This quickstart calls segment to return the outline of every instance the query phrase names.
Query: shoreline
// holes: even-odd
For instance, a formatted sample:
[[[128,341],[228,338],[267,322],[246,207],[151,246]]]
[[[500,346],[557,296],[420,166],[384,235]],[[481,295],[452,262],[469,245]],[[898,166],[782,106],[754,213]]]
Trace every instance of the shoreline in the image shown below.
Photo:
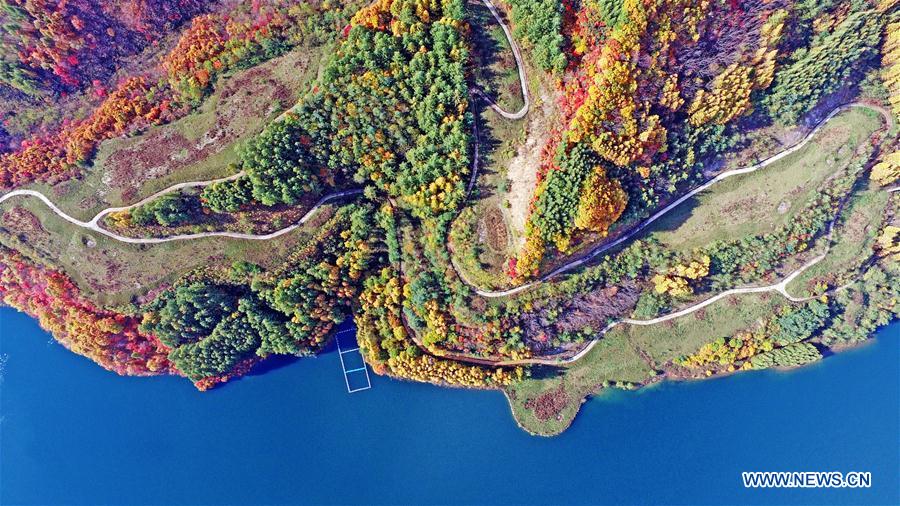
[[[853,343],[842,343],[825,349],[831,352],[823,355],[821,359],[805,364],[794,366],[780,366],[761,369],[726,371],[720,372],[707,377],[674,377],[666,373],[651,377],[647,381],[640,383],[634,389],[616,389],[616,387],[596,387],[589,393],[579,398],[576,414],[564,422],[564,426],[559,431],[547,432],[536,431],[525,425],[516,415],[513,405],[514,400],[505,386],[473,386],[424,382],[392,375],[388,373],[380,374],[372,370],[373,374],[394,381],[416,384],[424,383],[437,388],[451,388],[460,390],[489,392],[498,390],[506,400],[510,416],[518,428],[531,436],[546,438],[552,438],[561,435],[569,430],[580,415],[585,404],[617,390],[637,393],[667,384],[689,384],[734,377],[740,373],[770,371],[782,374],[795,372],[817,364],[825,363],[827,359],[849,351],[859,350],[874,345],[880,337],[875,336],[890,326],[900,326],[900,318],[896,318],[876,329],[866,340]],[[83,356],[74,352],[42,325],[39,318],[0,301],[0,309],[8,309],[22,314],[35,321],[42,330],[52,337],[54,343],[60,345],[70,353]],[[164,376],[184,378],[183,375],[167,372],[140,374],[128,374],[104,368],[105,371],[114,373],[120,377],[128,377],[143,378]],[[240,376],[229,379],[228,383],[248,377],[248,373]],[[309,358],[319,358],[324,354],[318,354],[298,359]],[[226,384],[218,384],[214,390],[220,390]],[[88,357],[84,356],[95,365],[99,365]],[[198,389],[196,393],[205,393]],[[366,362],[367,367],[372,367]]]
[[[668,384],[692,384],[711,380],[731,378],[742,373],[773,371],[779,374],[786,374],[796,372],[818,364],[822,364],[827,360],[842,353],[861,349],[874,345],[879,337],[875,337],[885,329],[895,325],[900,326],[900,318],[894,318],[889,322],[876,328],[870,336],[863,341],[852,343],[843,343],[830,347],[826,347],[831,353],[823,355],[821,359],[809,363],[793,366],[778,366],[761,369],[726,371],[714,374],[708,377],[672,377],[665,373],[652,377],[649,381],[638,384],[637,388],[631,389],[618,389],[624,392],[638,392]],[[581,414],[583,406],[588,402],[600,397],[604,391],[616,387],[600,387],[581,398],[574,416],[570,418],[558,432],[536,432],[523,425],[522,421],[517,418],[513,406],[513,402],[505,388],[501,389],[508,402],[511,415],[518,427],[530,435],[539,437],[550,438],[562,435],[569,430],[575,421]]]

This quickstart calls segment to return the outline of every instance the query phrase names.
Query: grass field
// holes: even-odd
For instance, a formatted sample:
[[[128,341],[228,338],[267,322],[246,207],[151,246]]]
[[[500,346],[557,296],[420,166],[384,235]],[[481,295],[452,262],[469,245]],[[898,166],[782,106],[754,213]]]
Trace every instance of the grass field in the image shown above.
[[[64,182],[52,187],[44,184],[30,186],[49,196],[64,211],[80,219],[88,219],[104,208],[129,204],[176,183],[209,179],[229,175],[234,171],[228,166],[238,160],[237,150],[241,143],[255,134],[284,110],[292,107],[300,95],[317,76],[319,59],[326,49],[303,47],[283,56],[221,80],[214,91],[195,112],[172,123],[151,128],[137,136],[111,139],[101,144],[92,164],[81,179]]]
[[[791,221],[827,178],[857,159],[856,151],[882,124],[881,116],[869,110],[853,109],[834,117],[804,148],[772,165],[750,174],[735,176],[720,182],[674,209],[650,227],[651,232],[667,247],[688,250],[721,239],[768,233]]]
[[[530,432],[543,435],[553,435],[564,431],[575,417],[584,398],[598,390],[604,382],[614,383],[618,382],[641,383],[652,377],[653,373],[637,352],[632,348],[621,333],[611,333],[606,336],[583,358],[571,366],[554,370],[558,375],[548,371],[549,377],[541,379],[529,379],[509,388],[507,392],[514,417],[521,426]],[[527,407],[527,403],[543,396],[561,396],[565,401],[557,416],[542,420],[537,417],[534,410]]]
[[[619,325],[605,335],[597,345],[583,358],[567,367],[556,369],[557,374],[542,378],[532,378],[510,388],[508,394],[513,414],[520,425],[530,432],[545,435],[558,434],[567,428],[576,415],[584,398],[594,393],[606,382],[614,384],[618,382],[643,383],[656,376],[655,369],[678,357],[696,352],[701,346],[720,337],[728,337],[770,314],[777,306],[790,303],[778,295],[744,294],[720,301],[708,307],[700,318],[696,313],[672,320],[672,324],[662,324],[651,326]],[[543,396],[556,396],[561,407],[556,417],[541,419],[525,404]],[[643,351],[653,361],[653,369],[642,357],[638,350]]]
[[[748,327],[755,322],[772,313],[776,307],[790,303],[779,294],[742,294],[723,299],[699,311],[656,325],[647,326],[627,325],[615,329],[611,333],[623,333],[636,346],[645,351],[655,364],[662,365],[679,357],[694,353],[705,344],[715,340],[720,337],[730,337],[737,331]]]
[[[325,207],[302,228],[266,242],[217,238],[208,238],[151,245],[136,245],[123,243],[99,234],[76,227],[58,217],[38,200],[23,198],[0,203],[1,243],[16,248],[68,274],[88,298],[103,306],[113,306],[135,301],[152,293],[193,269],[204,266],[229,266],[238,259],[258,264],[264,267],[274,267],[294,249],[305,242],[315,229],[331,215],[333,208]]]
[[[823,260],[800,275],[788,285],[788,292],[795,296],[805,296],[816,295],[822,292],[824,287],[832,288],[851,281],[860,267],[870,255],[884,217],[884,212],[889,200],[889,194],[881,189],[872,188],[853,196],[844,209],[834,231],[832,246]]]

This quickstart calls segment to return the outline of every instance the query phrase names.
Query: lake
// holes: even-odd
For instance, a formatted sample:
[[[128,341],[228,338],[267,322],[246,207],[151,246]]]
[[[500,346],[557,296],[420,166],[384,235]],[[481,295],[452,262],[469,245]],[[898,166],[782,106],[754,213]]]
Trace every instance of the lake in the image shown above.
[[[792,372],[761,371],[690,383],[668,383],[641,391],[616,393],[589,401],[569,431],[554,439],[531,437],[517,427],[501,393],[447,389],[372,376],[372,389],[348,395],[335,350],[316,358],[274,363],[255,374],[204,394],[195,390],[188,380],[173,377],[129,378],[114,375],[57,345],[28,316],[0,307],[0,358],[3,362],[0,399],[0,504],[93,504],[476,503],[645,503],[696,504],[719,503],[897,504],[900,497],[900,322],[882,329],[874,342]],[[743,489],[740,471],[833,471],[872,471],[871,489]]]

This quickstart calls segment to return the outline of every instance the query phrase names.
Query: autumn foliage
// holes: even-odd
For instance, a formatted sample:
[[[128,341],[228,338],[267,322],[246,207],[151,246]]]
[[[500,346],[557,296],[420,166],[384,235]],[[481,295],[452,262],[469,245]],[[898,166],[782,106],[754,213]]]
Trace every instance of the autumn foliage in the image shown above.
[[[211,14],[195,17],[176,45],[163,60],[163,66],[167,74],[169,83],[184,99],[195,101],[202,98],[211,85],[215,76],[233,67],[240,62],[258,56],[264,59],[276,56],[285,49],[283,42],[292,25],[302,20],[290,19],[286,12],[273,8],[259,8],[253,11],[249,17],[239,19],[227,14]]]
[[[142,77],[134,77],[121,82],[114,91],[107,96],[87,119],[67,125],[58,132],[46,135],[40,135],[23,142],[20,150],[0,156],[0,187],[8,188],[34,181],[57,181],[71,177],[76,174],[77,165],[88,160],[99,143],[103,140],[117,136],[139,125],[159,122],[163,118],[169,102],[153,103],[148,97],[153,88]]]
[[[676,297],[681,296],[689,295],[693,293],[693,284],[709,275],[709,271],[711,259],[709,256],[705,255],[698,259],[692,260],[686,263],[677,265],[671,269],[666,273],[655,275],[652,279],[656,293],[661,294],[668,294]]]
[[[564,253],[581,230],[601,235],[624,214],[627,201],[645,205],[657,203],[659,194],[674,191],[673,182],[684,179],[698,161],[695,146],[701,135],[734,121],[751,110],[751,93],[771,86],[787,13],[775,5],[709,2],[705,0],[627,0],[623,2],[585,1],[571,16],[570,33],[573,62],[562,86],[564,92],[560,105],[565,120],[545,151],[526,231],[526,243],[516,260],[517,277],[528,277],[538,271],[547,243]],[[590,153],[580,155],[597,172],[574,174],[564,166],[574,152],[588,148]],[[653,176],[668,172],[666,181]],[[554,173],[562,168],[566,176]]]
[[[204,67],[204,62],[210,62],[222,52],[224,48],[226,35],[218,19],[210,14],[194,18],[190,26],[181,37],[175,47],[166,57],[163,64],[168,73],[170,81],[176,87],[184,80],[190,85],[203,87],[210,83],[210,71]]]
[[[608,177],[604,168],[598,165],[593,170],[585,183],[587,189],[582,195],[574,222],[575,227],[581,230],[593,232],[605,235],[608,229],[621,215],[625,209],[627,201],[627,195],[618,181]]]
[[[462,364],[456,361],[442,359],[427,355],[412,357],[405,354],[387,360],[393,374],[403,378],[443,385],[470,387],[505,386],[523,378],[523,372],[521,368],[510,370],[499,368],[494,369],[477,366]]]
[[[432,11],[436,12],[440,11],[435,2],[424,0],[409,1],[405,0],[378,0],[361,9],[354,15],[351,21],[351,26],[363,26],[372,30],[389,31],[395,36],[399,36],[410,31],[412,24],[408,21],[412,19],[425,24],[431,22]]]
[[[33,86],[63,92],[77,90],[112,75],[121,59],[139,52],[150,43],[158,40],[179,24],[202,10],[207,2],[202,0],[124,0],[113,2],[97,0],[72,0],[66,1],[44,0],[3,0],[0,12],[0,30],[4,34],[3,60],[13,61],[33,77]]]
[[[37,133],[23,142],[17,150],[0,156],[0,187],[9,188],[35,181],[57,181],[77,175],[77,166],[89,160],[100,142],[147,125],[171,120],[189,110],[181,104],[196,104],[210,89],[216,75],[248,60],[272,58],[285,50],[284,40],[295,23],[303,21],[289,16],[293,11],[274,2],[273,6],[264,7],[255,2],[249,15],[239,17],[229,12],[197,16],[160,63],[154,61],[147,74],[125,78],[109,93],[99,81],[94,82],[95,92],[104,98],[85,119],[65,122],[55,131]],[[68,85],[76,86],[93,73],[75,78],[68,67],[45,63],[61,54],[69,54],[63,59],[73,65],[78,57],[70,53],[94,48],[103,37],[95,36],[89,42],[77,38],[80,17],[74,16],[69,23],[57,24],[58,15],[79,2],[66,2],[54,10],[47,6],[37,7],[27,2],[20,8],[35,10],[35,23],[41,26],[40,43],[29,58],[36,58],[44,63],[25,62],[42,68],[49,65]],[[166,7],[152,3],[132,8],[139,15],[153,17],[144,10],[168,12]],[[185,1],[182,16],[198,8],[199,2]],[[16,79],[20,88],[29,84],[21,81],[23,73],[16,71],[14,75],[0,74]],[[20,37],[31,41],[28,25],[22,25]],[[156,83],[154,76],[164,71],[168,79]],[[145,28],[145,24],[136,17],[135,26]],[[179,21],[179,17],[171,17],[170,21]],[[49,52],[56,56],[39,56]],[[38,21],[46,17],[52,21]]]
[[[891,23],[886,26],[885,37],[882,48],[882,78],[889,93],[888,99],[893,110],[896,118],[900,119],[900,22]]]
[[[99,309],[85,299],[68,277],[59,272],[39,266],[15,251],[0,247],[0,296],[3,302],[38,319],[42,327],[49,332],[64,346],[74,352],[87,357],[109,370],[122,374],[137,375],[176,373],[166,357],[168,350],[155,337],[141,333],[138,329],[139,321],[134,318]]]
[[[873,166],[870,176],[871,179],[883,186],[887,186],[900,180],[900,151],[886,154],[883,160]]]
[[[524,372],[522,368],[493,368],[476,365],[466,365],[453,360],[426,354],[417,346],[407,331],[403,319],[401,306],[404,291],[393,269],[384,268],[378,274],[367,279],[363,290],[359,297],[361,307],[354,317],[358,327],[357,338],[367,360],[378,373],[388,373],[402,378],[444,385],[485,388],[504,386],[523,378]],[[444,320],[442,331],[448,331]]]

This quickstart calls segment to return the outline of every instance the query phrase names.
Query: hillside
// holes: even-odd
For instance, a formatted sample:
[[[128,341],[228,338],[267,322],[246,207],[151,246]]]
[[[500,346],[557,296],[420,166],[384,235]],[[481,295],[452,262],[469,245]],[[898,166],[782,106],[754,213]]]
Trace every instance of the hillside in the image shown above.
[[[37,318],[64,346],[121,375],[184,375],[202,390],[226,383],[276,355],[312,356],[326,348],[339,324],[353,319],[364,360],[375,373],[445,386],[504,390],[520,425],[533,434],[557,434],[569,426],[584,398],[612,388],[635,389],[668,379],[702,378],[745,370],[804,365],[864,340],[900,314],[900,185],[900,76],[900,5],[897,1],[651,0],[556,2],[540,0],[390,0],[298,3],[282,1],[33,2],[5,0],[0,15],[4,44],[0,62],[0,294],[4,302]]]

